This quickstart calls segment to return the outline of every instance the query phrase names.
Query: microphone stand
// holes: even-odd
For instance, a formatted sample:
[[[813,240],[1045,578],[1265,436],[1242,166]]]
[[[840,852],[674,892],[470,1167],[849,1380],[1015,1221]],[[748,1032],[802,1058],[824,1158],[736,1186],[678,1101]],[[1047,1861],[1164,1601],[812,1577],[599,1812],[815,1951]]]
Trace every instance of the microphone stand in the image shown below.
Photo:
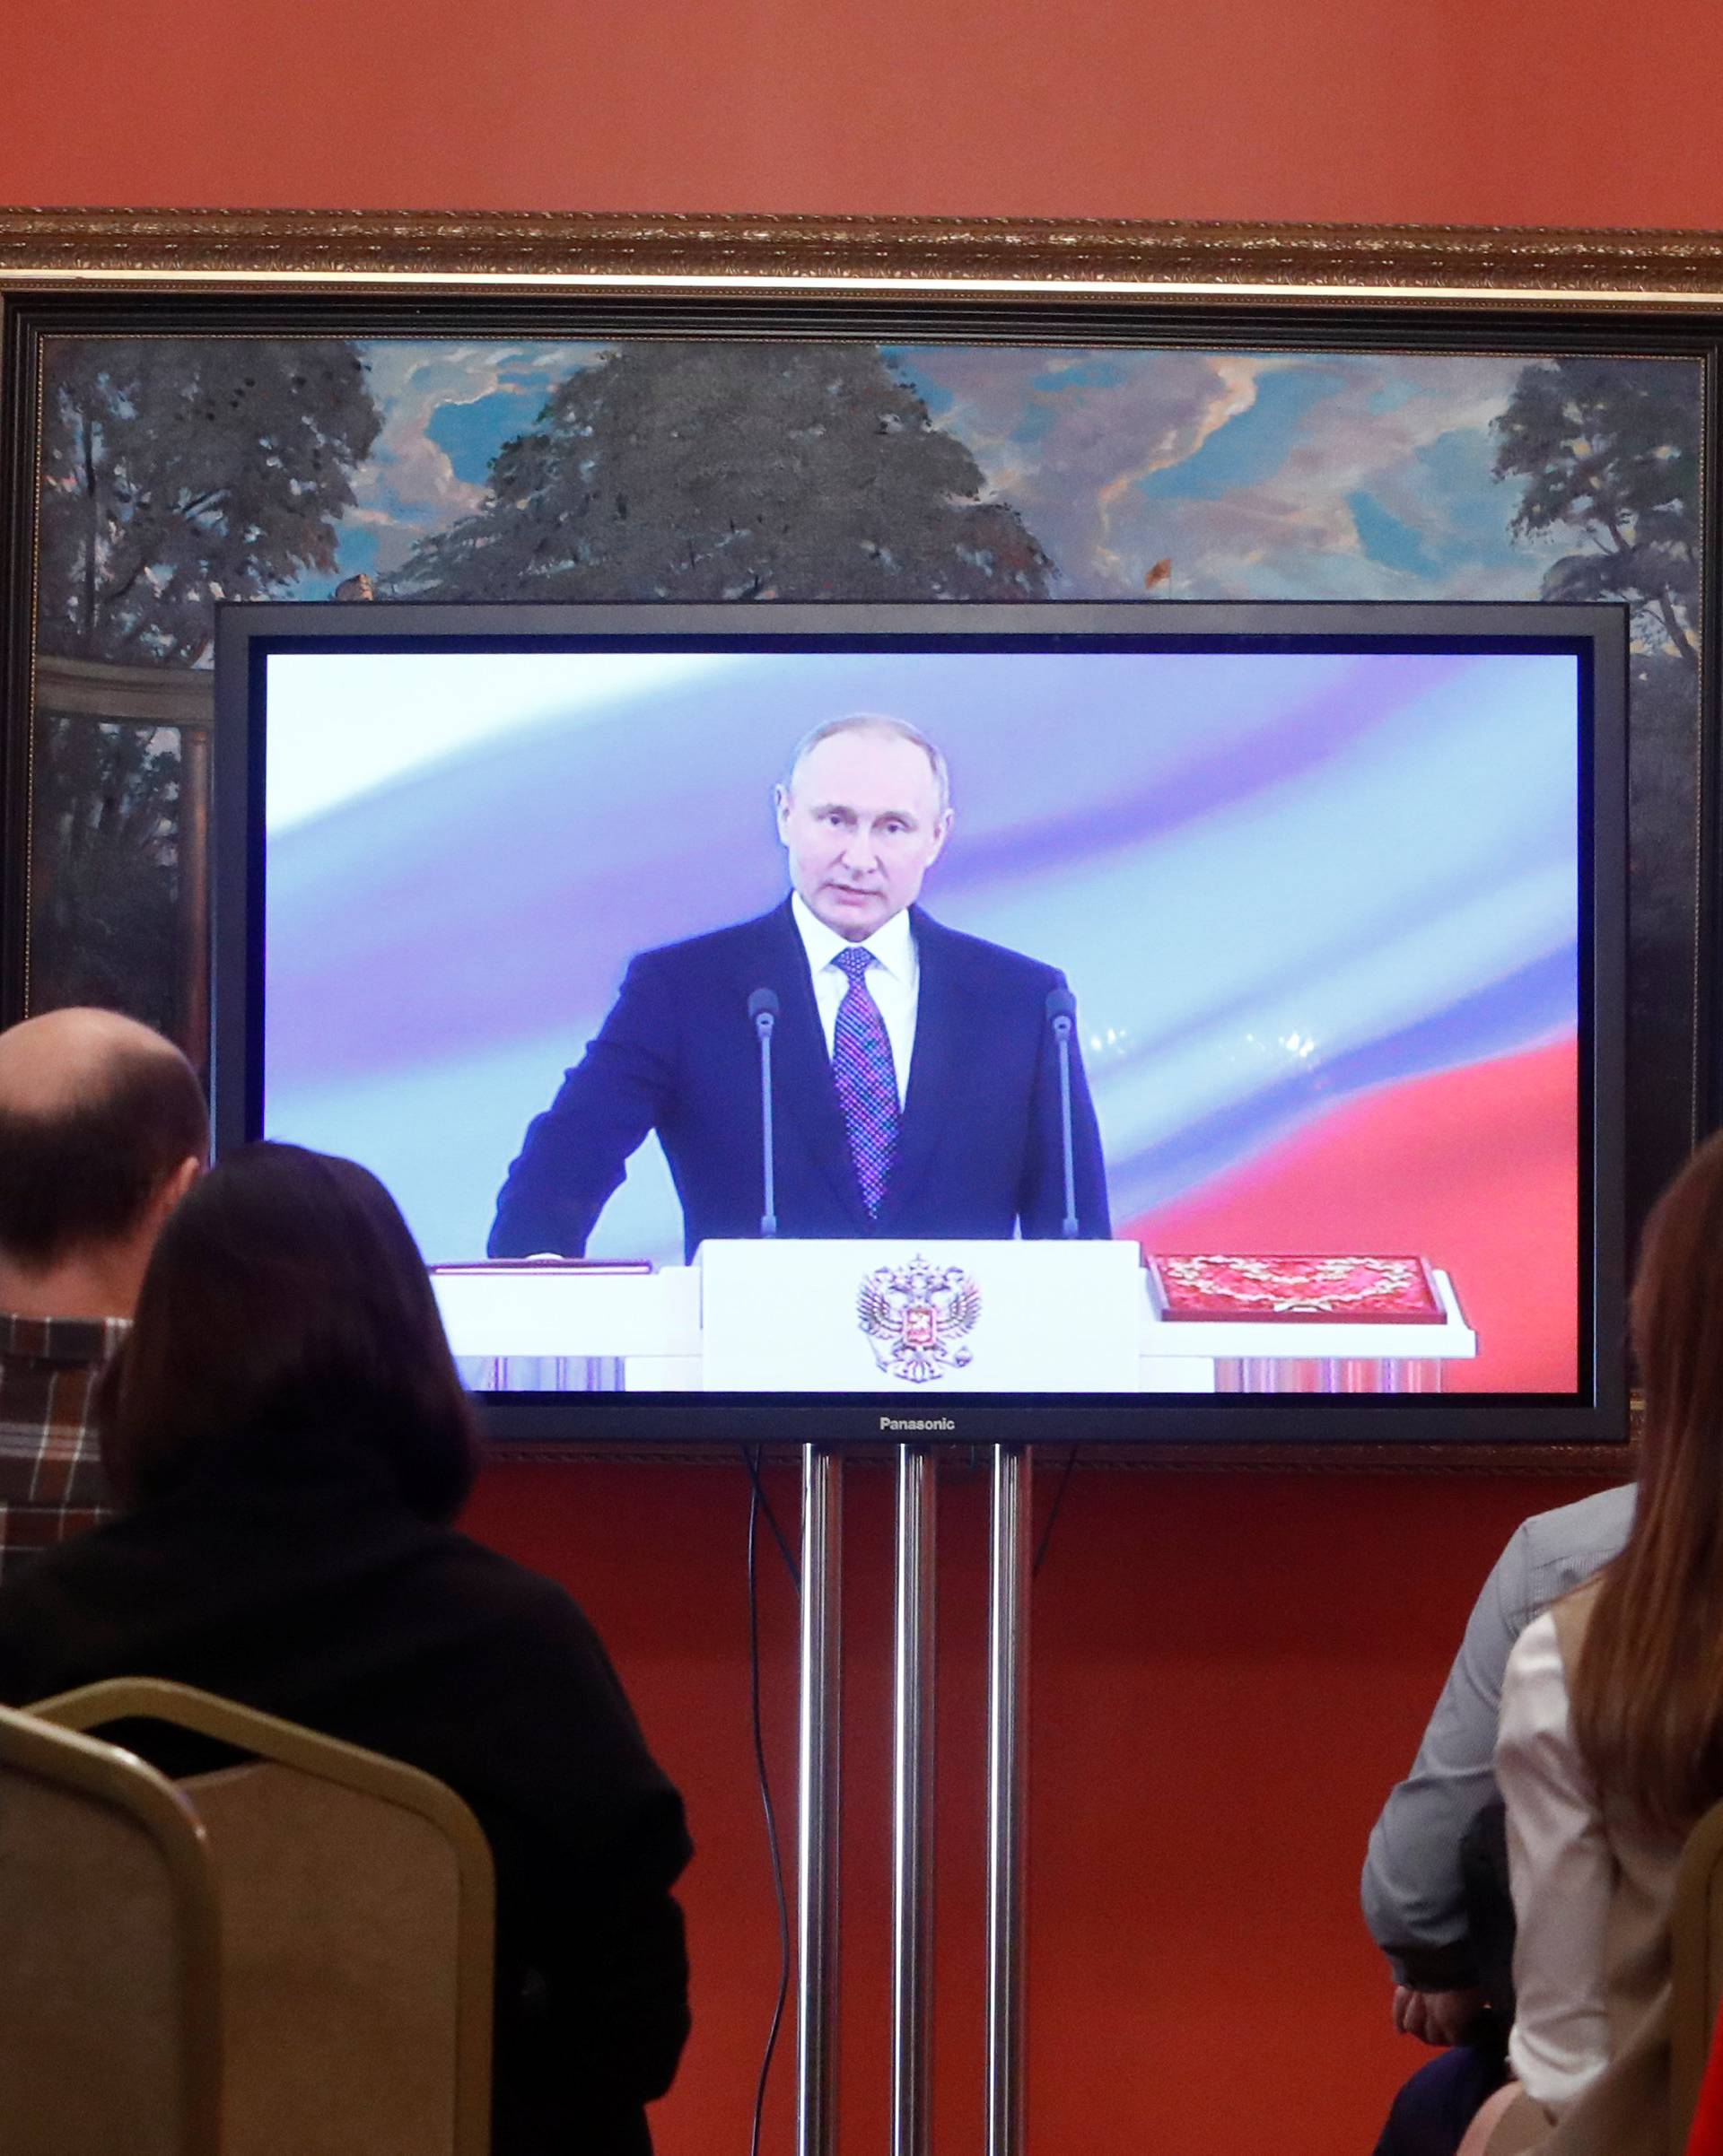
[[[767,988],[758,988],[749,995],[748,1008],[759,1042],[761,1078],[761,1121],[763,1148],[763,1206],[760,1232],[763,1238],[775,1238],[778,1226],[775,1211],[772,1042],[780,1003],[775,992]]]
[[[1064,1214],[1061,1230],[1063,1239],[1074,1239],[1080,1234],[1076,1208],[1070,1057],[1076,1001],[1069,990],[1052,991],[1047,999],[1047,1012],[1054,1037],[1058,1062],[1064,1200]]]

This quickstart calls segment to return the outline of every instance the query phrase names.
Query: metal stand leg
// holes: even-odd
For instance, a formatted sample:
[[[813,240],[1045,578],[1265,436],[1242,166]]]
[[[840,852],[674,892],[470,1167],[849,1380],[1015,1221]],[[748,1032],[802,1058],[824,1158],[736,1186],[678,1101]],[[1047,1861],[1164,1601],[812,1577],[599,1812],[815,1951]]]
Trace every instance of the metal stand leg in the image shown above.
[[[991,1517],[988,1698],[988,1879],[987,1882],[986,2156],[1022,2156],[1025,2142],[1025,1959],[1028,1641],[1032,1473],[1028,1447],[1000,1445],[993,1459]]]
[[[840,1818],[842,1455],[817,1444],[803,1447],[798,1845],[798,2087],[797,2156],[835,2156],[837,2135],[837,1990],[839,1941],[838,1890]]]
[[[928,2156],[931,2113],[932,2002],[937,1464],[931,1453],[907,1445],[899,1450],[897,1482],[893,1720],[893,1855],[894,1877],[892,2114],[892,2156]]]

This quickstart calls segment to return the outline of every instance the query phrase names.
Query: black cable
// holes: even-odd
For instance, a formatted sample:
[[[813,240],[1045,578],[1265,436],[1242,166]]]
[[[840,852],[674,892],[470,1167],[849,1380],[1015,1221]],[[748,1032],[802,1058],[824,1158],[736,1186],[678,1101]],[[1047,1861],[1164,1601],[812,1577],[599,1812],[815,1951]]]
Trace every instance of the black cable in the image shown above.
[[[771,1516],[758,1473],[758,1462],[744,1449],[752,1483],[747,1535],[747,1569],[749,1610],[750,1694],[754,1754],[770,1853],[779,1932],[780,1969],[776,1996],[757,2082],[750,2140],[750,2156],[758,2156],[769,2075],[783,2019],[790,1983],[791,1939],[783,1859],[766,1759],[763,1731],[757,1559],[757,1523],[763,1506]]]
[[[1054,1527],[1078,1456],[1079,1447],[1073,1444],[1069,1450],[1065,1462],[1032,1565],[1032,1578],[1038,1576],[1047,1555]]]
[[[743,1446],[742,1458],[752,1482],[756,1502],[763,1510],[792,1584],[799,1593],[800,1585],[799,1567],[790,1543],[781,1527],[762,1481],[759,1462],[759,1449]]]

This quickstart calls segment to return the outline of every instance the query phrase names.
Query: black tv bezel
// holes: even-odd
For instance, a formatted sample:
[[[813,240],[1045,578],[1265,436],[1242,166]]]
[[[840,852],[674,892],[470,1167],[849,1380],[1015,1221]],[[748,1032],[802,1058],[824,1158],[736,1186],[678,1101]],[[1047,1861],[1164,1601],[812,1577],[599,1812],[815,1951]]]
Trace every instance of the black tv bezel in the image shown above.
[[[692,642],[712,650],[1031,648],[1502,650],[1571,654],[1579,663],[1578,806],[1581,872],[1579,935],[1580,1386],[1575,1394],[1238,1395],[958,1394],[938,1404],[945,1441],[1127,1447],[1228,1448],[1525,1447],[1627,1445],[1624,1195],[1627,624],[1623,607],[1508,603],[1119,601],[1031,604],[655,604],[226,603],[217,608],[213,810],[213,1106],[217,1154],[259,1134],[263,1038],[264,755],[267,659],[280,651],[487,649],[647,650]],[[617,1448],[891,1441],[880,1426],[891,1403],[877,1393],[476,1393],[486,1436],[504,1442]]]

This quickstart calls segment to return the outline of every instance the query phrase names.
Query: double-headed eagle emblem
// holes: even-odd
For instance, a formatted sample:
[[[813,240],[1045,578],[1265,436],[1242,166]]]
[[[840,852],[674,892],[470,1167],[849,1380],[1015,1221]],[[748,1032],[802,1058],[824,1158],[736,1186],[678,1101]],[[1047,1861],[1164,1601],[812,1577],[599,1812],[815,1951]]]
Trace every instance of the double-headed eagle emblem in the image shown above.
[[[857,1291],[857,1316],[881,1373],[920,1384],[969,1365],[972,1350],[963,1343],[978,1321],[982,1300],[976,1283],[963,1267],[933,1265],[919,1254],[906,1264],[879,1266],[863,1276]]]

